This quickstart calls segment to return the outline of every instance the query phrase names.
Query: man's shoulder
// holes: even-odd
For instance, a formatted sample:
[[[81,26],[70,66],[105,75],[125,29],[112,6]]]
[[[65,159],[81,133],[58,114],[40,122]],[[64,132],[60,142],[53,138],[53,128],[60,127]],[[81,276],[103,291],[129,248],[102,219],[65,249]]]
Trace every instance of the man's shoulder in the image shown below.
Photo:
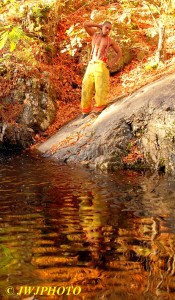
[[[109,41],[111,45],[112,44],[115,42],[113,38],[109,37]]]
[[[118,45],[118,42],[114,40],[114,39],[110,37],[110,46],[115,45],[119,46]]]

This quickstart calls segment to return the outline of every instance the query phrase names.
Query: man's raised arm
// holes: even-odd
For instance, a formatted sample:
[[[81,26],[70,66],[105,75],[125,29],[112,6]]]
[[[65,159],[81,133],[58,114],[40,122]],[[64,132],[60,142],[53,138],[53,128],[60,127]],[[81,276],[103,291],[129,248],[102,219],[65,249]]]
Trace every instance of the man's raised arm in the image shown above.
[[[84,26],[85,29],[87,33],[91,36],[93,36],[96,31],[95,27],[96,28],[100,28],[101,30],[102,26],[101,24],[94,23],[90,21],[85,21]]]

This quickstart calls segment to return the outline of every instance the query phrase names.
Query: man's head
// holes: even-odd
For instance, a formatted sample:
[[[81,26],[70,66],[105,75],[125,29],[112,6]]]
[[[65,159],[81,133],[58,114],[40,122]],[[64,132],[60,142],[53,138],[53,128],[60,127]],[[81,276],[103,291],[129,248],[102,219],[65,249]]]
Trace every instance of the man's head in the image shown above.
[[[102,25],[102,32],[103,36],[109,35],[110,32],[112,28],[112,25],[110,21],[105,21]]]

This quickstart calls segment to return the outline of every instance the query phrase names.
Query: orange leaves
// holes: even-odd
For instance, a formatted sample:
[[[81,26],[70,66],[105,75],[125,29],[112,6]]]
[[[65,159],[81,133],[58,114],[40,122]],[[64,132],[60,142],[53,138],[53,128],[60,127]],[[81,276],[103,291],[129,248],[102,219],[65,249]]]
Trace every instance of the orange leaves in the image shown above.
[[[10,79],[8,79],[4,77],[0,76],[0,100],[9,95],[10,93],[11,84]]]
[[[66,101],[62,100],[64,101],[59,101],[57,102],[58,108],[54,123],[44,132],[43,136],[41,135],[39,139],[38,134],[37,136],[37,141],[43,141],[43,137],[44,136],[45,139],[50,136],[54,134],[60,128],[64,125],[66,124],[80,114],[80,105],[79,101],[75,101],[71,103],[66,103]]]
[[[43,63],[39,64],[40,71],[41,75],[45,70],[49,74],[50,82],[51,86],[55,88],[54,89],[56,94],[57,101],[57,105],[58,109],[54,123],[45,131],[43,135],[45,138],[49,136],[54,134],[59,128],[66,124],[74,118],[80,113],[80,105],[81,83],[81,76],[77,74],[79,74],[79,67],[74,58],[70,57],[67,53],[60,53],[55,57],[53,59],[53,65],[47,65]],[[63,22],[63,26],[65,30],[65,25]],[[41,139],[43,138],[41,135]],[[37,138],[38,141],[38,135]]]
[[[12,104],[6,104],[1,106],[0,111],[0,120],[2,120],[2,122],[10,122],[12,123],[16,121],[16,120],[19,116],[23,109],[23,105],[19,104],[16,100],[16,102]]]
[[[124,164],[129,165],[134,165],[136,163],[143,161],[143,157],[144,158],[142,153],[141,152],[138,148],[134,141],[130,141],[132,142],[128,145],[128,153],[127,155],[122,157],[122,160]]]

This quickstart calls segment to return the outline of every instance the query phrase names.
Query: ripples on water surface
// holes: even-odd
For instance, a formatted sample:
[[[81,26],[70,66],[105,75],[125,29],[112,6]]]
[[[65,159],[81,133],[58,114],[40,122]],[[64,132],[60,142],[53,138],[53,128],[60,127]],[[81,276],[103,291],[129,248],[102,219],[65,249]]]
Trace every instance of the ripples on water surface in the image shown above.
[[[33,295],[16,295],[20,290],[21,286],[34,287],[37,294],[36,287],[57,287],[58,296],[54,290],[48,295],[46,290],[41,297],[41,289],[34,299],[147,299],[175,299],[175,187],[174,178],[157,177],[152,175],[144,175],[131,171],[119,172],[111,174],[102,174],[84,169],[62,165],[39,158],[26,156],[1,158],[0,163],[0,280],[1,299],[20,299],[29,298]],[[6,296],[6,287],[11,287],[7,292],[10,293],[14,290],[15,296]]]

